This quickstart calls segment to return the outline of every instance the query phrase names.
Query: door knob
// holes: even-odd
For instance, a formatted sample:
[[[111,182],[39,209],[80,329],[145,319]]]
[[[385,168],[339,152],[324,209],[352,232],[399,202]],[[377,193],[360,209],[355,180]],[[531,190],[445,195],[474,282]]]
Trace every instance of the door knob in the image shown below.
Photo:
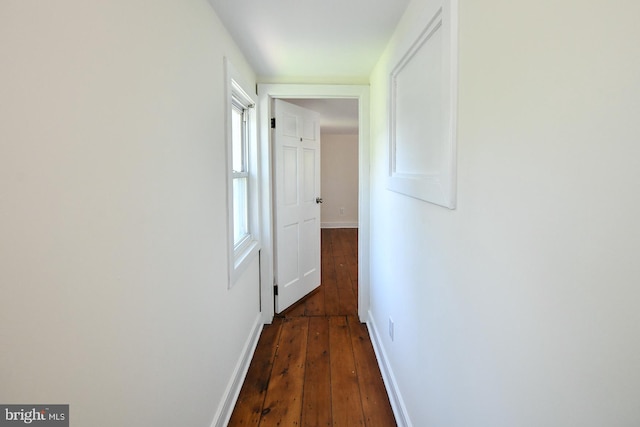
[[[323,203],[323,199],[321,197],[317,197],[316,199],[316,203],[318,204],[322,204]]]

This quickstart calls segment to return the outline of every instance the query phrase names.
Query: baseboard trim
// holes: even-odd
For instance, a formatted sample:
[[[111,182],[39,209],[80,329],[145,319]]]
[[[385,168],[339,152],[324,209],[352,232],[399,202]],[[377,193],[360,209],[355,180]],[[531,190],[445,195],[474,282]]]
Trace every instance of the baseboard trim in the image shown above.
[[[382,344],[378,330],[374,321],[371,312],[369,312],[367,322],[369,333],[384,382],[396,420],[398,427],[413,427],[401,394]]]
[[[227,426],[238,398],[244,381],[246,376],[261,333],[264,325],[262,321],[262,314],[258,313],[253,326],[252,331],[246,342],[239,360],[235,368],[231,379],[225,391],[224,400],[220,405],[212,422],[211,427],[223,427]]]
[[[358,228],[358,222],[323,222],[325,223],[321,223],[321,228]]]

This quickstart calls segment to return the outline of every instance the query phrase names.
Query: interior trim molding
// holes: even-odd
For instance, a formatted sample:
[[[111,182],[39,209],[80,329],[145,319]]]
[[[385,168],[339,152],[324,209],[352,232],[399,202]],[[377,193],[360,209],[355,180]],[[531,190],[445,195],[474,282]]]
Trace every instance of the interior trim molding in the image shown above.
[[[389,174],[387,180],[387,189],[451,209],[456,209],[456,173],[457,87],[458,81],[457,0],[442,0],[441,4],[422,31],[390,73],[389,144]]]
[[[359,164],[358,227],[358,278],[358,313],[360,320],[364,322],[368,313],[370,302],[369,278],[370,238],[369,234],[370,224],[370,97],[368,85],[278,84],[260,84],[258,85],[259,137],[261,212],[261,304],[264,323],[271,324],[274,316],[273,295],[274,273],[274,249],[272,171],[271,132],[270,126],[272,114],[272,106],[274,99],[358,99],[359,133],[359,151],[358,158]]]
[[[381,371],[382,378],[386,388],[398,427],[413,427],[407,410],[399,388],[384,349],[378,330],[372,316],[370,311],[366,322],[376,358]]]
[[[212,422],[211,427],[224,427],[228,425],[234,408],[238,398],[249,368],[251,361],[256,349],[264,324],[262,321],[261,313],[258,313],[254,322],[251,333],[248,338],[244,346],[241,356],[238,361],[223,396],[223,400],[217,410]]]
[[[333,228],[358,228],[359,226],[358,222],[322,222],[321,224],[321,228],[328,228],[326,229]]]

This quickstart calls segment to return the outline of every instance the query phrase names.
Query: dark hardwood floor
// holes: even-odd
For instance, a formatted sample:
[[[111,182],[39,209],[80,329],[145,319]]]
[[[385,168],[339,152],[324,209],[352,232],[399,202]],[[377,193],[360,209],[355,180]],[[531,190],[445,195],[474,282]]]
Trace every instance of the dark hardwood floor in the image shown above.
[[[322,284],[318,289],[277,317],[271,325],[265,325],[235,408],[228,426],[303,426],[364,426],[387,427],[396,425],[367,329],[357,318],[357,229],[322,229]]]

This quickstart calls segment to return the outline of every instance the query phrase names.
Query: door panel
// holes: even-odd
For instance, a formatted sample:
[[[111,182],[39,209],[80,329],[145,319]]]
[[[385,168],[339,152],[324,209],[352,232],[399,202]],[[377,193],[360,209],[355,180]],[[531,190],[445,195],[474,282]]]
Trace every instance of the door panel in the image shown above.
[[[302,253],[303,259],[301,260],[303,276],[306,276],[314,274],[317,267],[316,262],[317,252],[313,245],[308,245],[306,249]],[[303,242],[312,242],[315,240],[315,236],[318,226],[317,222],[315,218],[312,218],[305,221],[303,227]]]
[[[283,146],[282,160],[283,186],[283,204],[286,206],[298,206],[297,159],[297,151],[296,147]]]
[[[304,173],[303,200],[305,204],[315,203],[316,191],[316,183],[317,181],[316,177],[315,162],[316,150],[304,149]]]
[[[320,285],[320,206],[315,199],[320,196],[320,134],[318,114],[280,100],[275,100],[274,110],[276,118],[276,128],[274,134],[274,168],[276,180],[276,186],[274,190],[276,210],[275,215],[275,272],[278,294],[275,299],[275,310],[278,314]]]
[[[302,137],[310,141],[315,141],[316,137],[316,131],[318,126],[318,122],[312,119],[303,118],[302,123],[303,125]]]
[[[292,137],[299,137],[298,126],[298,120],[296,115],[290,113],[285,111],[282,115],[281,121],[283,126],[282,133],[283,136]]]
[[[288,262],[283,263],[279,272],[279,277],[283,286],[285,287],[295,283],[299,279],[300,273],[298,268],[299,264],[298,259],[299,255],[297,249],[299,245],[299,225],[295,223],[283,227],[281,234],[282,251],[281,254],[282,258],[288,260]]]

